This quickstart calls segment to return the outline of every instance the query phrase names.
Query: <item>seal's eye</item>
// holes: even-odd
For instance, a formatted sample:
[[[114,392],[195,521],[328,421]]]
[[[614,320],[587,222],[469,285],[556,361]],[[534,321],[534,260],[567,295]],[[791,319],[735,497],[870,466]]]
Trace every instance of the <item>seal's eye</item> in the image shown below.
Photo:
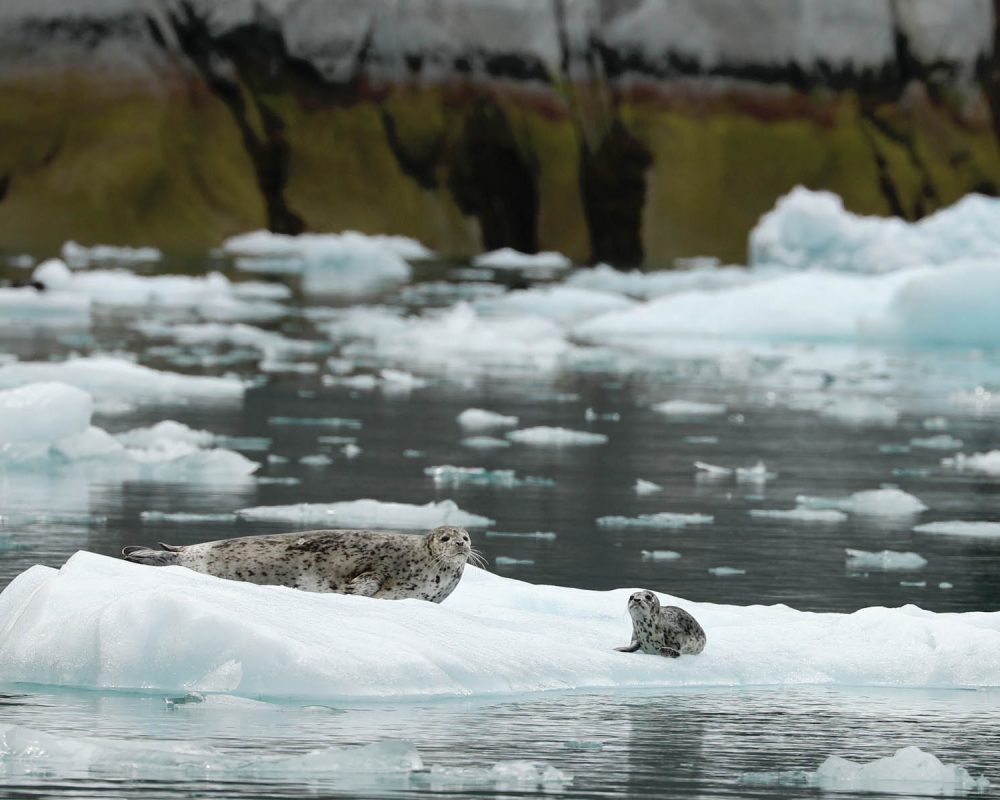
[[[646,593],[645,595],[645,599],[648,600],[652,600],[652,597],[651,593]]]
[[[449,536],[443,536],[440,541],[443,542],[447,542],[451,539],[450,538]]]

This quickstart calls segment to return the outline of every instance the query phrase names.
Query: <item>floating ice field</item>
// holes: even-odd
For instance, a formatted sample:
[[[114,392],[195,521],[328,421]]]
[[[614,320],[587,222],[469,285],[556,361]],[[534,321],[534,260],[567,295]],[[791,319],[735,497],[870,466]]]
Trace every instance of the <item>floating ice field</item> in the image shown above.
[[[616,652],[613,648],[628,642],[632,631],[625,604],[632,588],[601,592],[524,583],[469,567],[455,592],[440,605],[415,600],[387,601],[225,581],[177,567],[153,568],[80,551],[58,570],[38,565],[19,575],[0,595],[0,681],[111,689],[222,692],[254,697],[389,699],[511,694],[552,690],[811,685],[967,688],[1000,686],[1000,612],[934,613],[914,607],[865,609],[849,614],[800,612],[782,605],[743,607],[690,602],[663,594],[660,601],[688,608],[709,633],[704,654],[676,659]]]

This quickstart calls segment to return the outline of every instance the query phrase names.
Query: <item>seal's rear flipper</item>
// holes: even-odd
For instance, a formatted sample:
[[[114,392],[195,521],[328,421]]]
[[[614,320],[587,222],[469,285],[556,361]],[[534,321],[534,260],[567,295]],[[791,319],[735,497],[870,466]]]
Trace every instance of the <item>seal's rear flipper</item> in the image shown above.
[[[146,547],[138,546],[128,546],[122,549],[122,554],[126,560],[137,563],[156,566],[172,565],[177,563],[179,549],[161,550],[154,550]]]

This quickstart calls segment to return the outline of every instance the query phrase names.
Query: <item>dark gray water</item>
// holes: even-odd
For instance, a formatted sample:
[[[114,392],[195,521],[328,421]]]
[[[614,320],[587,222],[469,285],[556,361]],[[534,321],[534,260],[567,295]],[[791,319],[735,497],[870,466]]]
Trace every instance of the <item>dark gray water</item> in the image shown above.
[[[324,385],[319,375],[270,375],[235,407],[177,404],[95,416],[94,423],[112,432],[169,419],[229,436],[269,438],[268,448],[243,450],[254,461],[276,454],[288,462],[264,464],[258,476],[298,480],[294,484],[106,482],[73,472],[35,473],[0,469],[0,588],[33,563],[57,567],[79,548],[115,556],[125,544],[193,542],[293,528],[288,523],[208,522],[189,524],[142,522],[142,511],[221,513],[249,506],[370,499],[421,504],[449,497],[463,509],[497,520],[490,532],[554,532],[554,540],[499,537],[474,529],[473,540],[496,572],[526,581],[594,589],[643,586],[693,600],[746,605],[784,603],[803,610],[836,611],[911,603],[936,611],[995,610],[1000,604],[1000,542],[914,533],[918,521],[1000,519],[997,479],[942,467],[940,450],[882,451],[929,435],[923,420],[941,414],[967,454],[998,447],[995,416],[952,398],[995,372],[996,354],[981,354],[971,368],[962,353],[901,354],[892,389],[902,414],[893,426],[848,424],[796,407],[796,388],[761,375],[733,378],[711,358],[670,358],[600,353],[593,363],[544,375],[487,374],[465,382],[423,370],[429,385],[399,394]],[[485,768],[504,760],[529,759],[573,774],[573,782],[547,786],[555,797],[810,796],[817,789],[741,786],[740,772],[815,768],[831,753],[868,761],[912,744],[1000,781],[995,729],[996,691],[904,691],[816,688],[545,696],[485,702],[470,701],[326,708],[165,703],[165,697],[7,686],[0,698],[0,723],[86,740],[182,741],[239,758],[400,739],[416,744],[426,766]],[[0,764],[6,796],[167,797],[514,795],[537,792],[534,786],[497,787],[432,777],[318,778],[292,772],[251,781],[238,770],[215,777],[97,768],[69,757],[36,773]],[[90,330],[4,328],[3,349],[23,359],[61,358],[72,352],[128,351],[159,369],[182,369],[131,329],[137,313],[102,314]],[[558,448],[515,446],[485,452],[464,447],[456,416],[471,406],[519,416],[519,426],[548,425],[605,433],[606,446]],[[890,482],[919,498],[930,510],[914,516],[851,516],[836,524],[753,518],[750,509],[792,509],[799,494],[839,498]],[[555,485],[437,487],[423,469],[443,464],[500,469],[550,479]],[[666,512],[713,514],[715,523],[673,530],[611,529],[596,525],[598,517]],[[922,569],[900,572],[848,570],[844,549],[915,551],[928,560]],[[673,397],[727,404],[726,414],[674,420],[650,409],[653,403]],[[762,483],[705,477],[693,462],[749,467],[760,459],[778,476]],[[266,326],[296,337],[320,337],[294,302],[286,317]],[[360,431],[268,423],[274,417],[360,419]],[[320,436],[355,435],[362,453],[351,459]],[[637,496],[636,478],[656,482],[663,492]],[[236,362],[227,369],[256,378],[256,362]],[[328,454],[329,466],[303,466],[300,456]],[[676,551],[681,558],[662,562],[642,556],[656,550]],[[722,565],[746,572],[722,578],[708,571]],[[834,381],[829,395],[855,391]],[[495,565],[503,556],[531,563]],[[412,294],[389,296],[389,302],[413,301]]]

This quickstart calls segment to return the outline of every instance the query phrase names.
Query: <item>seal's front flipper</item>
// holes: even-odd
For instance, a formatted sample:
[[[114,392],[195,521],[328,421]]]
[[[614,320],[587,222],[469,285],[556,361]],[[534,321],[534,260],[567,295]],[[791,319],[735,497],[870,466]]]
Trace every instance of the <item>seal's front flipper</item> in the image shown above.
[[[616,647],[615,650],[622,652],[636,652],[640,646],[639,642],[637,638],[633,638],[629,646]]]
[[[348,584],[347,593],[352,594],[370,597],[375,596],[381,587],[381,581],[377,575],[373,572],[364,572],[354,577]]]
[[[678,658],[681,654],[678,650],[668,647],[661,647],[660,652],[663,656],[670,658]]]

